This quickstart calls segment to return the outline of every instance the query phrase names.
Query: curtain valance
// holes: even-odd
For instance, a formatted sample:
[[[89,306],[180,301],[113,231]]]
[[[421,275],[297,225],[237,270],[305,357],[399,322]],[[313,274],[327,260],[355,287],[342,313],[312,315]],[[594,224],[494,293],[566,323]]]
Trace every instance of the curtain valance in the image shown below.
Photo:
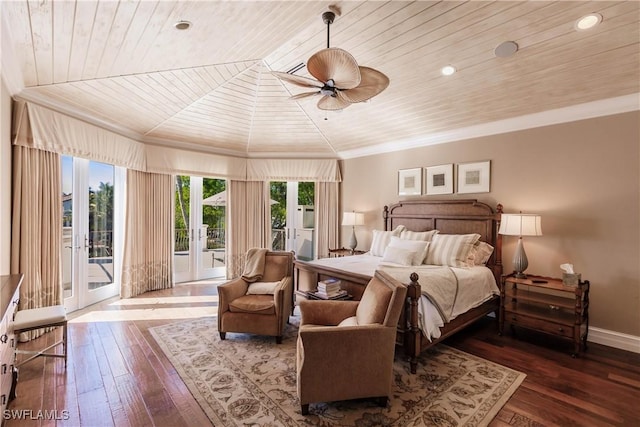
[[[146,167],[145,152],[145,145],[134,140],[38,105],[19,100],[14,104],[13,131],[13,144],[66,155],[75,156],[136,170],[144,171]]]
[[[247,181],[310,181],[333,182],[340,182],[341,178],[338,161],[333,159],[247,159]]]
[[[146,144],[56,111],[22,100],[17,100],[14,105],[13,132],[13,144],[56,153],[84,158],[136,170],[149,172],[225,178],[241,181],[302,181],[341,182],[341,176],[337,159],[262,159],[244,158],[163,146]]]

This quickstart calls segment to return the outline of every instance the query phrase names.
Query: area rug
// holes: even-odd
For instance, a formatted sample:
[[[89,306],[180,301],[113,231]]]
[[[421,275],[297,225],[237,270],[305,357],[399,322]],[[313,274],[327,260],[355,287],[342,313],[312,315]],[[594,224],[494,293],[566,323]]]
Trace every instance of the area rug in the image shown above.
[[[295,348],[298,324],[294,321],[287,328],[283,343],[278,345],[273,337],[228,333],[225,341],[219,339],[216,318],[210,317],[184,321],[151,328],[151,333],[214,426],[399,426],[487,426],[524,379],[524,374],[441,344],[425,352],[420,358],[417,374],[410,374],[408,364],[399,350],[394,366],[394,387],[389,406],[385,408],[377,406],[375,401],[363,399],[344,402],[311,404],[309,416],[302,416],[296,393]]]

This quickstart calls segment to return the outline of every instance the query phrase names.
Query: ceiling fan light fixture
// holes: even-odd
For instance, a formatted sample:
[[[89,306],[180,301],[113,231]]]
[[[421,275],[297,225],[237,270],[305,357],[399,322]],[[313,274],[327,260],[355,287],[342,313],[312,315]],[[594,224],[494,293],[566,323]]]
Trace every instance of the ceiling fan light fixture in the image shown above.
[[[174,23],[174,28],[176,28],[178,30],[187,30],[191,27],[192,23],[189,21],[185,20],[181,20]]]
[[[457,70],[454,66],[450,65],[449,65],[442,67],[441,72],[442,75],[446,76],[450,76],[454,74]]]
[[[327,27],[327,48],[317,52],[310,57],[306,65],[307,70],[313,78],[275,71],[270,72],[276,77],[291,84],[307,88],[312,88],[313,92],[305,92],[291,96],[290,99],[297,100],[316,95],[322,95],[316,106],[322,110],[335,111],[342,110],[352,104],[366,101],[382,92],[389,84],[389,78],[382,73],[369,67],[360,66],[351,54],[341,48],[330,48],[330,26],[334,21],[336,14],[332,11],[328,11],[322,14],[322,18]]]
[[[592,13],[584,16],[575,21],[574,28],[578,31],[582,31],[590,29],[601,23],[603,18],[601,14],[597,13]]]

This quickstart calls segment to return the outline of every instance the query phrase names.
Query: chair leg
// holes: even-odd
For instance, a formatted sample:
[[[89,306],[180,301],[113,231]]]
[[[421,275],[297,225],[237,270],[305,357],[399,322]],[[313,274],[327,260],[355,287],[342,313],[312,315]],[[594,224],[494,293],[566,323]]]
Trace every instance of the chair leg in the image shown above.
[[[64,358],[65,368],[66,370],[67,364],[68,348],[67,341],[68,337],[67,328],[67,323],[65,322],[63,326],[62,335],[62,341]]]
[[[226,332],[219,332],[220,338],[221,340],[225,340],[226,336]]]
[[[387,407],[388,399],[388,397],[386,396],[376,397],[376,402],[379,407]]]
[[[276,336],[276,344],[281,344],[282,342],[282,336]]]
[[[308,415],[309,413],[309,404],[302,404],[301,407],[301,414],[304,415]]]

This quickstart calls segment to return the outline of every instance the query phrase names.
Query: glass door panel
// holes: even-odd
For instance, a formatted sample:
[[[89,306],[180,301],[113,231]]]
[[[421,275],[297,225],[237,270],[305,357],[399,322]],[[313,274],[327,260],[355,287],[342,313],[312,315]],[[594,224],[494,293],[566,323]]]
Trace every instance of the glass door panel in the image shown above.
[[[226,181],[222,179],[182,176],[178,176],[176,180],[175,215],[175,248],[174,252],[175,266],[175,281],[180,282],[225,276],[226,272],[225,244],[226,240]]]
[[[309,260],[314,258],[315,234],[314,226],[315,222],[314,201],[314,195],[315,187],[313,182],[270,182],[270,188],[271,198],[272,250],[280,250],[295,251],[298,259]]]
[[[114,225],[117,221],[114,217],[119,197],[123,197],[124,184],[121,169],[117,175],[115,166],[83,159],[63,156],[61,160],[62,178],[62,227],[63,231],[62,264],[63,288],[66,308],[69,312],[82,308],[118,294],[119,290],[115,276],[114,251]]]

